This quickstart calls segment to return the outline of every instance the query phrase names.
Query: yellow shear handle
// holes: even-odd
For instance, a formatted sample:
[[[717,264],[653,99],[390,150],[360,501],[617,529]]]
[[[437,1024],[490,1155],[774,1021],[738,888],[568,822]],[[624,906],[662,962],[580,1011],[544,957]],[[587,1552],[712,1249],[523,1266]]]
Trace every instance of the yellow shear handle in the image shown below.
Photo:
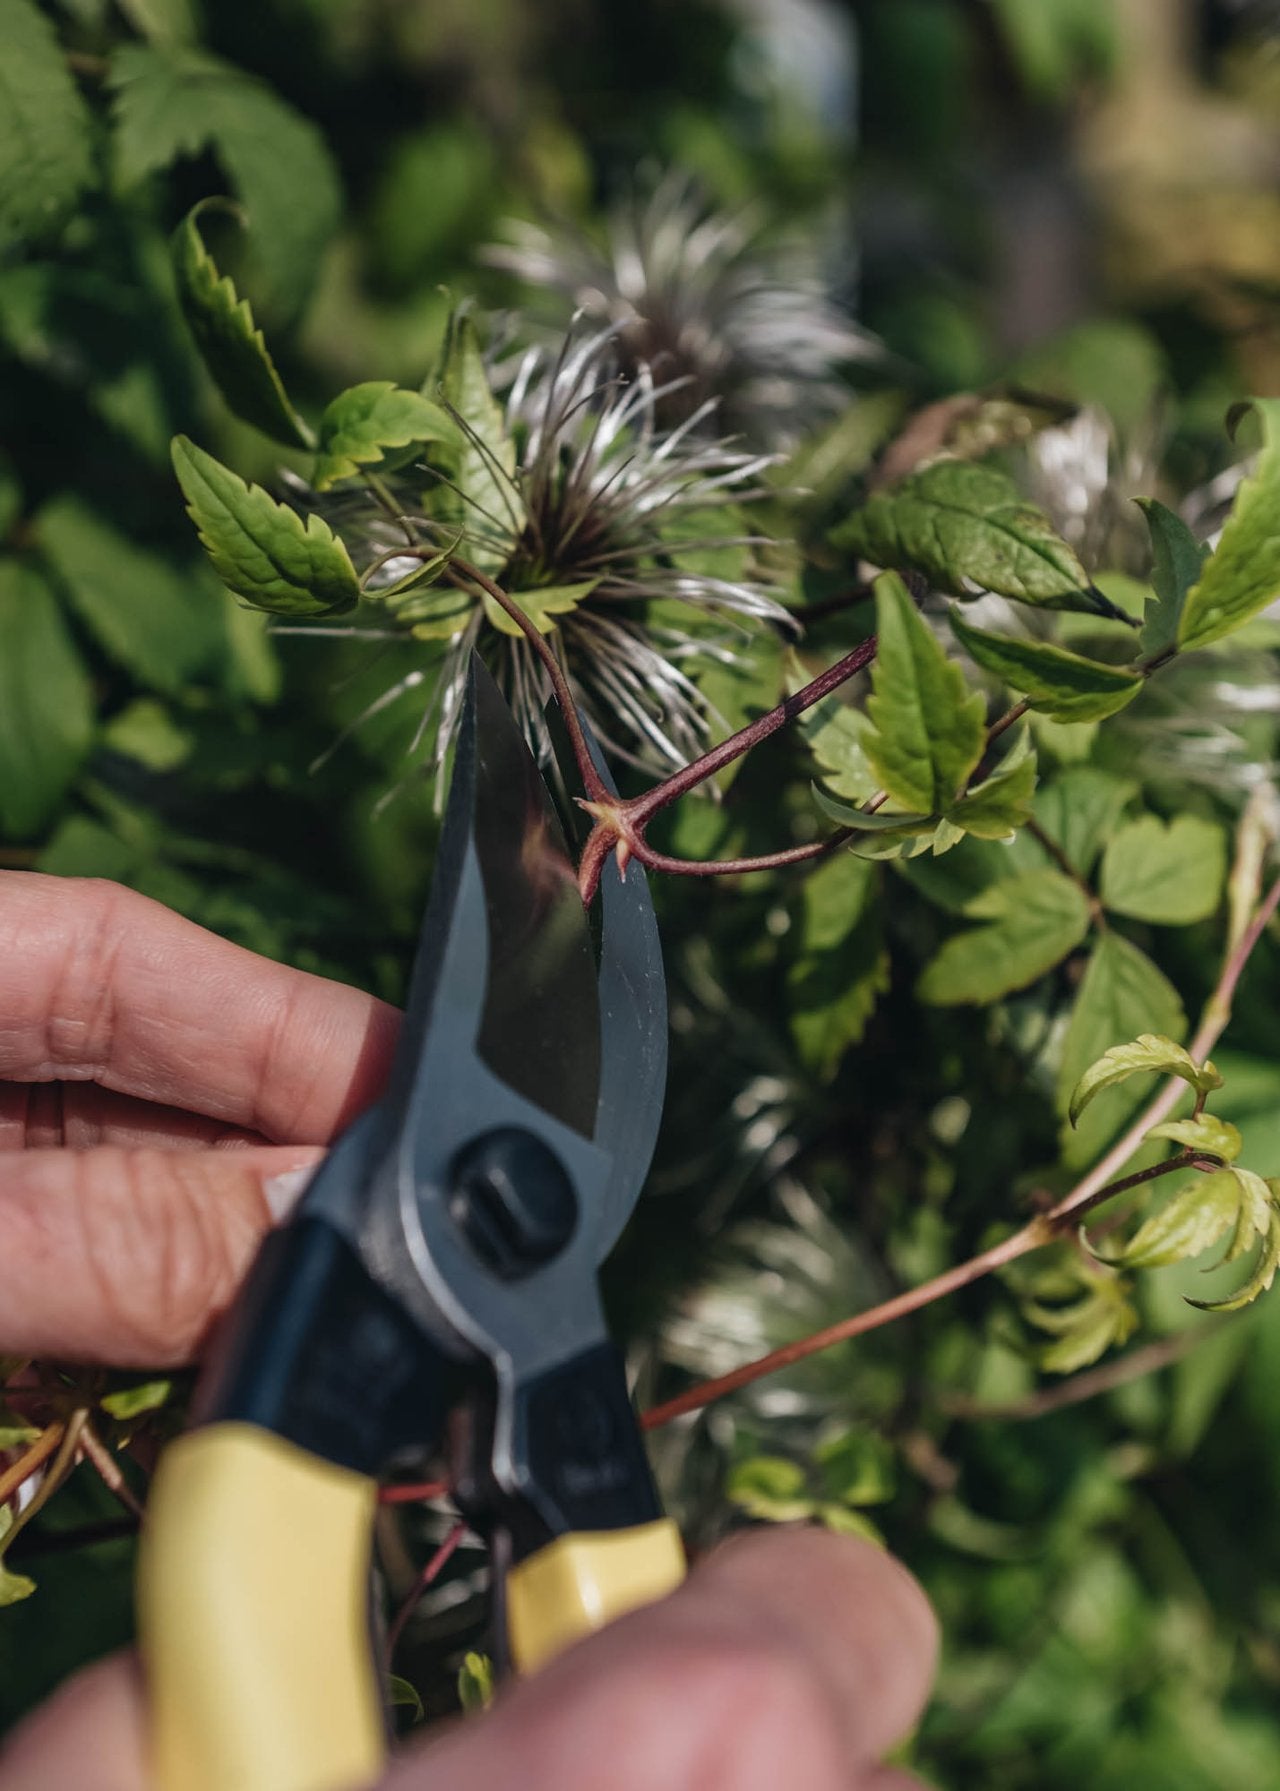
[[[660,1519],[637,1527],[615,1531],[567,1534],[515,1566],[507,1578],[508,1630],[514,1664],[520,1672],[532,1672],[577,1639],[637,1607],[657,1600],[675,1589],[685,1578],[685,1560],[678,1529],[670,1520]]]
[[[165,1450],[149,1502],[140,1566],[139,1623],[151,1709],[153,1791],[350,1791],[375,1779],[385,1754],[384,1721],[370,1648],[368,1610],[369,1558],[377,1489],[372,1479],[322,1460],[251,1424],[223,1421],[189,1432]]]

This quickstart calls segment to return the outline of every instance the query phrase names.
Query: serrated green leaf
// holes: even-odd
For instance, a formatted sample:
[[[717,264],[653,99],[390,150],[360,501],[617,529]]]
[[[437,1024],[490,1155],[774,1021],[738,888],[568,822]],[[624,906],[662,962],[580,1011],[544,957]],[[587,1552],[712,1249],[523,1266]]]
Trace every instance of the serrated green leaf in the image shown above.
[[[1097,857],[1137,790],[1136,783],[1090,765],[1072,766],[1038,788],[1032,810],[1041,828],[1061,849],[1074,870],[1082,876],[1089,877]],[[1038,859],[1043,852],[1037,843],[1032,843]]]
[[[1042,512],[1021,497],[1011,479],[995,467],[970,461],[942,460],[912,474],[890,489],[875,493],[832,537],[835,546],[851,551],[884,568],[922,571],[936,587],[961,598],[972,595],[966,580],[988,591],[1044,607],[1111,613],[1091,587],[1088,576],[1071,547],[1058,536]]]
[[[1109,1047],[1079,1078],[1072,1091],[1068,1104],[1068,1117],[1073,1125],[1096,1095],[1136,1074],[1154,1073],[1179,1076],[1198,1092],[1206,1093],[1222,1086],[1222,1080],[1210,1061],[1198,1066],[1186,1050],[1169,1037],[1153,1034],[1143,1034],[1133,1041]]]
[[[1280,596],[1280,530],[1276,525],[1277,507],[1280,503],[1280,398],[1260,398],[1248,405],[1261,421],[1264,443],[1254,474],[1242,482],[1216,548],[1196,583],[1187,594],[1177,632],[1178,645],[1185,650],[1202,647],[1224,638]]]
[[[796,1463],[778,1456],[760,1455],[736,1465],[727,1476],[726,1493],[731,1502],[753,1516],[766,1521],[787,1522],[806,1517],[812,1512],[814,1501],[807,1491],[805,1471]]]
[[[860,1039],[879,996],[888,988],[889,966],[878,896],[878,875],[872,862],[841,852],[821,864],[804,879],[800,894],[800,910],[787,942],[794,952],[787,972],[788,1010],[792,1035],[803,1062],[823,1077],[833,1074],[846,1050]]]
[[[985,743],[984,706],[981,697],[966,690],[962,670],[950,660],[918,612],[901,579],[886,573],[875,582],[878,647],[867,710],[872,726],[862,740],[868,764],[892,800],[907,811],[938,815],[957,798],[981,757]]]
[[[975,786],[947,811],[946,821],[966,833],[983,840],[1002,841],[1011,838],[1030,816],[1037,779],[1036,759],[1028,731],[1023,731],[996,771],[981,783]]]
[[[340,219],[341,197],[334,163],[319,130],[264,84],[204,52],[181,46],[125,45],[112,55],[109,83],[113,93],[113,149],[118,181],[127,190],[176,161],[212,148],[246,211],[261,296],[282,321],[293,317],[313,292],[321,256]]]
[[[1021,1309],[1026,1320],[1055,1339],[1038,1353],[1038,1363],[1044,1371],[1062,1374],[1072,1373],[1096,1361],[1111,1345],[1124,1343],[1137,1326],[1137,1315],[1128,1297],[1130,1283],[1110,1270],[1090,1266],[1085,1259],[1079,1259],[1077,1268],[1069,1278],[1069,1285],[1086,1288],[1082,1298],[1061,1305],[1047,1306],[1035,1300],[1023,1300]]]
[[[1240,1132],[1234,1125],[1211,1114],[1203,1113],[1197,1118],[1185,1118],[1168,1121],[1154,1127],[1145,1135],[1149,1138],[1164,1138],[1181,1144],[1187,1149],[1218,1157],[1227,1162],[1233,1162],[1240,1153],[1243,1142]]]
[[[179,301],[206,368],[231,412],[272,438],[290,446],[310,448],[313,436],[290,402],[247,299],[241,297],[230,277],[221,274],[201,235],[199,218],[219,210],[243,217],[238,208],[215,197],[195,205],[174,233],[172,253]]]
[[[1176,991],[1152,961],[1130,941],[1110,929],[1098,941],[1080,985],[1063,1044],[1056,1091],[1057,1110],[1065,1117],[1075,1088],[1088,1069],[1118,1041],[1128,1040],[1145,1029],[1173,1040],[1186,1032],[1186,1018]],[[1066,1128],[1062,1142],[1064,1160],[1071,1168],[1092,1161],[1143,1098],[1143,1090],[1118,1084],[1093,1103],[1082,1123]]]
[[[312,512],[305,524],[300,516],[256,485],[250,485],[181,435],[173,443],[173,463],[191,515],[214,568],[229,590],[260,608],[294,616],[336,613],[355,607],[359,599],[358,580],[346,549],[322,518]]]
[[[88,749],[93,729],[93,690],[53,590],[33,566],[11,559],[0,559],[0,781],[0,829],[21,839],[35,833],[58,806]]]
[[[953,936],[924,968],[916,988],[919,999],[934,1005],[989,1002],[1028,985],[1054,967],[1085,938],[1091,922],[1088,904],[1080,887],[1054,870],[1025,872],[990,885],[967,906],[967,915],[988,923]]]
[[[451,478],[456,519],[465,531],[465,557],[488,574],[501,569],[525,526],[525,507],[515,480],[517,448],[507,429],[503,409],[493,394],[472,319],[466,312],[456,312],[450,321],[439,385],[440,401],[458,425],[463,441],[460,450],[443,458]]]
[[[52,234],[64,221],[93,174],[89,112],[70,73],[51,23],[31,0],[0,0],[0,249]]]
[[[1262,1247],[1253,1271],[1245,1283],[1233,1294],[1220,1299],[1203,1301],[1188,1299],[1189,1304],[1203,1311],[1225,1313],[1243,1309],[1271,1287],[1280,1264],[1280,1217],[1273,1208],[1268,1214],[1266,1226],[1262,1233]]]
[[[595,578],[579,583],[544,587],[510,593],[513,602],[517,603],[542,634],[550,633],[557,625],[557,617],[570,613],[592,593],[600,581]],[[486,592],[481,591],[481,599],[487,620],[498,632],[518,638],[523,632],[516,621]]]
[[[1187,594],[1199,578],[1209,553],[1208,548],[1197,540],[1180,517],[1152,497],[1136,500],[1144,515],[1150,536],[1153,559],[1151,579],[1157,598],[1147,608],[1140,639],[1143,652],[1153,655],[1175,646]]]
[[[1186,814],[1167,824],[1148,814],[1120,828],[1108,842],[1103,861],[1099,895],[1107,908],[1134,918],[1165,924],[1187,924],[1210,917],[1220,905],[1227,865],[1226,836],[1220,825]]]
[[[464,1657],[463,1665],[459,1671],[457,1689],[462,1710],[469,1713],[483,1710],[491,1703],[494,1693],[494,1677],[492,1661],[486,1654],[469,1651]]]
[[[1144,681],[1138,674],[1092,660],[1049,643],[994,635],[967,624],[953,605],[950,613],[951,625],[958,639],[978,664],[1028,699],[1031,708],[1061,722],[1098,720],[1116,713],[1136,696]]]
[[[171,1379],[159,1378],[140,1382],[117,1390],[104,1396],[100,1401],[101,1408],[115,1419],[123,1421],[135,1418],[158,1409],[165,1404],[171,1395],[173,1384]]]
[[[321,418],[313,484],[317,490],[326,490],[340,480],[361,475],[363,469],[383,466],[396,459],[393,452],[433,441],[458,442],[459,430],[442,409],[419,393],[395,386],[392,381],[370,381],[349,388],[331,402]]]
[[[1143,1222],[1127,1241],[1116,1245],[1108,1240],[1089,1247],[1105,1262],[1133,1270],[1167,1266],[1199,1256],[1234,1227],[1241,1204],[1241,1190],[1235,1174],[1230,1169],[1194,1178],[1178,1190],[1157,1212]]]
[[[866,713],[832,695],[800,716],[799,726],[820,770],[822,783],[833,796],[843,798],[855,805],[865,804],[878,792],[880,785],[867,760],[864,741],[872,725]],[[797,687],[806,679],[787,679]]]
[[[36,514],[35,525],[41,549],[60,580],[76,614],[109,657],[145,686],[174,696],[220,670],[225,652],[225,630],[207,592],[190,578],[190,570],[144,548],[105,517],[68,493],[56,498]]]

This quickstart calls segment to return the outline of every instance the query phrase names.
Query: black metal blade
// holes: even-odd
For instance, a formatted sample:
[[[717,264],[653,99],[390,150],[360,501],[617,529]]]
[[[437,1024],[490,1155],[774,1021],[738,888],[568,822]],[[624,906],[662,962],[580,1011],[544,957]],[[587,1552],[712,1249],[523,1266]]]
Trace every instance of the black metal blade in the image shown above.
[[[508,706],[479,659],[471,672],[476,732],[476,776],[473,828],[484,886],[489,936],[488,979],[475,1043],[480,1057],[509,1087],[589,1138],[595,1126],[601,1074],[599,1001],[588,924],[564,837],[540,773]]]
[[[648,1170],[659,1130],[665,1090],[668,1045],[666,988],[657,923],[646,875],[633,861],[623,882],[614,858],[610,858],[601,882],[602,925],[599,970],[601,1058],[600,1093],[594,1128],[595,1143],[611,1157],[610,1177],[596,1212],[596,1261],[604,1262],[632,1212]],[[567,788],[578,783],[565,730],[552,704],[547,713],[549,735]],[[578,714],[593,761],[609,792],[616,794],[616,785],[598,744],[584,718]]]

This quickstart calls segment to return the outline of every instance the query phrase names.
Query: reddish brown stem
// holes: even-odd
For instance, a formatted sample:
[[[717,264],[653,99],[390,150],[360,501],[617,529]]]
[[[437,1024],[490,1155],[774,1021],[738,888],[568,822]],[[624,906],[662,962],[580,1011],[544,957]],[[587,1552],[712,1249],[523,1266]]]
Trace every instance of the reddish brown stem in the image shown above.
[[[31,1443],[21,1457],[0,1475],[0,1505],[6,1503],[22,1486],[58,1449],[66,1430],[65,1422],[57,1420],[45,1427]]]
[[[458,1520],[427,1562],[413,1588],[400,1607],[388,1629],[385,1656],[389,1667],[409,1619],[423,1596],[437,1578],[461,1542],[467,1527],[463,1520]]]
[[[450,1490],[447,1481],[433,1481],[420,1483],[395,1484],[379,1487],[377,1502],[388,1505],[428,1502],[446,1496]]]

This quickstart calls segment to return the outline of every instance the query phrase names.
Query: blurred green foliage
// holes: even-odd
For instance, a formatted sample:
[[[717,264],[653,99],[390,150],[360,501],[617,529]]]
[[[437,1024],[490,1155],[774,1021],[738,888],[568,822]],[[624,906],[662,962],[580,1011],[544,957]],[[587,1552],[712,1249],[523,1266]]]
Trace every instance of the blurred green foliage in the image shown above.
[[[912,514],[890,486],[847,523],[877,455],[958,393],[979,395],[926,423],[924,447],[954,452],[983,588],[995,589],[985,529],[1021,492],[1049,517],[1059,588],[1079,593],[1078,565],[1104,601],[1029,627],[1011,670],[1005,604],[957,624],[989,693],[1065,676],[1057,651],[1106,668],[1031,719],[1036,819],[1077,880],[1024,831],[1007,847],[976,830],[943,856],[832,858],[811,874],[658,885],[673,993],[674,1064],[659,1163],[610,1280],[646,1397],[657,1398],[941,1271],[1070,1186],[1132,1114],[1146,1084],[1109,1088],[1069,1127],[1071,1087],[1101,1053],[1144,1032],[1181,1037],[1213,983],[1224,946],[1223,857],[1250,794],[1269,823],[1280,704],[1274,624],[1265,614],[1209,651],[1176,662],[1107,720],[1134,642],[1114,610],[1143,614],[1146,653],[1256,615],[1275,587],[1274,448],[1236,508],[1214,580],[1181,608],[1236,493],[1234,449],[1221,427],[1229,403],[1280,389],[1280,30],[1273,7],[1170,0],[778,0],[777,6],[604,0],[342,0],[0,0],[0,866],[119,878],[257,951],[399,996],[437,834],[435,787],[412,753],[433,644],[274,632],[220,587],[183,513],[168,447],[181,434],[276,496],[315,465],[290,417],[320,419],[344,387],[384,380],[415,394],[438,361],[455,299],[565,316],[481,255],[512,216],[594,230],[646,164],[687,169],[712,201],[805,225],[830,284],[881,345],[852,371],[849,405],[789,445],[774,507],[800,544],[779,575],[793,608],[837,597],[857,551],[968,596],[970,563],[921,561],[931,474],[906,465]],[[943,1679],[911,1764],[942,1791],[1144,1787],[1144,1791],[1270,1791],[1280,1779],[1280,1544],[1265,1517],[1280,1496],[1280,1311],[1205,1321],[1185,1300],[1234,1288],[1183,1264],[1143,1276],[1134,1295],[1152,1372],[1061,1400],[1018,1305],[1083,1309],[1101,1347],[1131,1321],[1069,1255],[806,1362],[652,1441],[665,1492],[698,1542],[744,1513],[874,1525],[926,1581],[947,1632]],[[39,1593],[0,1614],[0,1713],[10,1721],[78,1662],[128,1636],[130,1548],[109,1495],[83,1466],[14,1551]],[[833,704],[751,757],[719,802],[685,802],[663,822],[662,845],[692,857],[764,852],[817,831],[811,776],[847,809],[895,780],[939,821],[874,686],[871,720]],[[1278,945],[1266,936],[1241,991],[1211,1104],[1258,1173],[1280,1172]],[[704,688],[732,726],[857,643],[872,625],[866,605],[820,612],[790,653],[704,673]],[[433,1715],[479,1630],[465,1551],[440,1603],[425,1601],[401,1663]],[[930,774],[973,770],[981,727],[885,586],[879,601],[931,706],[956,701],[955,737],[934,742]],[[238,415],[220,400],[183,316],[193,287],[222,307]],[[334,453],[367,445],[369,401],[319,425]],[[403,1593],[425,1541],[410,1518],[386,1572]],[[279,381],[243,349],[261,325]],[[940,602],[925,638],[955,646]]]

